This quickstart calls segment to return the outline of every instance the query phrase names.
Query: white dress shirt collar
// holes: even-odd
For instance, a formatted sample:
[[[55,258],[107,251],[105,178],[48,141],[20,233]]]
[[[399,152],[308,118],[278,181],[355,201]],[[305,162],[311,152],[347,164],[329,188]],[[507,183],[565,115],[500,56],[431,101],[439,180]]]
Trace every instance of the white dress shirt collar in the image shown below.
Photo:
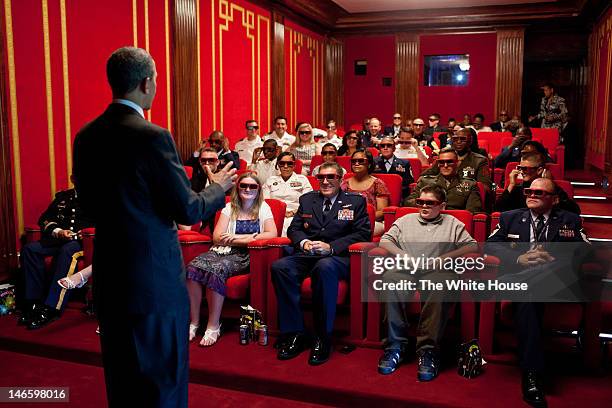
[[[115,103],[121,104],[129,107],[135,110],[144,118],[144,111],[142,107],[135,103],[129,100],[118,98],[112,100],[112,102]]]

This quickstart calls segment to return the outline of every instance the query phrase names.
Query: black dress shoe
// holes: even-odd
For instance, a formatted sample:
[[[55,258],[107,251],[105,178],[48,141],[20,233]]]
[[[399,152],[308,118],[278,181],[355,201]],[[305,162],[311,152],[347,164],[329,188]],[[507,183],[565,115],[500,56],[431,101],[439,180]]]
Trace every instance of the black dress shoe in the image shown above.
[[[280,360],[288,360],[296,357],[302,352],[306,349],[306,339],[305,335],[301,333],[297,333],[287,337],[285,342],[281,345],[278,351],[277,358]]]
[[[528,370],[523,372],[522,381],[522,388],[523,398],[525,402],[534,407],[541,408],[547,407],[544,391],[543,390],[541,378],[536,371],[532,370]]]
[[[41,328],[56,320],[59,316],[57,310],[44,306],[38,313],[34,315],[34,317],[27,327],[29,330],[33,330]]]
[[[30,324],[31,322],[38,314],[43,308],[43,306],[38,304],[31,304],[23,308],[23,311],[17,322],[19,326],[20,325],[26,326]]]
[[[320,365],[324,363],[329,360],[331,352],[331,341],[327,338],[320,337],[316,337],[314,344],[311,350],[308,363],[311,365]]]

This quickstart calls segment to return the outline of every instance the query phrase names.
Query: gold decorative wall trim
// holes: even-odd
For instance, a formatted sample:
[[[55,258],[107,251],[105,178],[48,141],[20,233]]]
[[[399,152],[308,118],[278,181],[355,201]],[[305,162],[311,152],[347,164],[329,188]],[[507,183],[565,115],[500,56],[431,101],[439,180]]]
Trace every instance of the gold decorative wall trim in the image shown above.
[[[45,73],[45,83],[46,103],[47,117],[48,139],[49,172],[50,178],[50,188],[51,198],[53,198],[57,190],[56,181],[55,140],[54,129],[53,106],[52,80],[51,69],[50,47],[49,30],[48,0],[42,0],[41,4],[42,8],[43,40]]]
[[[132,0],[132,18],[133,40],[133,45],[134,47],[138,47],[138,32],[137,11],[137,0]]]
[[[211,39],[212,61],[212,117],[213,129],[217,129],[216,107],[217,103],[216,86],[216,56],[215,25],[215,1],[211,0]],[[198,53],[198,61],[200,60],[200,56]],[[199,48],[199,37],[198,39],[198,50]]]
[[[170,64],[170,42],[169,11],[169,7],[168,0],[164,0],[164,14],[165,36],[166,77],[166,88],[167,110],[167,127],[170,132],[172,132],[171,104],[171,87]]]
[[[63,81],[64,103],[65,138],[66,148],[67,175],[68,185],[72,187],[72,183],[70,180],[70,176],[72,173],[72,149],[71,126],[70,92],[69,66],[68,59],[67,31],[66,16],[66,0],[60,0],[61,35],[62,51],[62,69]]]
[[[23,200],[22,191],[22,185],[19,138],[18,113],[16,87],[16,74],[14,52],[14,44],[12,14],[12,0],[4,0],[7,53],[9,81],[9,91],[10,105],[11,127],[14,172],[17,221],[17,234],[23,234],[24,228]]]
[[[148,0],[144,0],[144,18],[145,40],[145,47],[146,51],[150,53],[149,32],[149,13]],[[152,106],[147,112],[146,114],[149,121],[151,121],[152,113]]]

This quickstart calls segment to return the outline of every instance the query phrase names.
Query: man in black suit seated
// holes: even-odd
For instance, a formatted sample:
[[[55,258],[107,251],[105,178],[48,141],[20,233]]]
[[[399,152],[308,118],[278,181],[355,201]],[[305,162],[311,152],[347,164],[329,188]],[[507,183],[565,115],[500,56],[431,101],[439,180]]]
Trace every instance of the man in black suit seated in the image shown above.
[[[497,132],[501,132],[506,131],[506,127],[509,120],[510,120],[510,116],[509,116],[507,111],[505,110],[501,110],[498,116],[498,121],[490,124],[490,127],[492,131]]]
[[[510,145],[503,147],[499,155],[495,158],[494,165],[495,168],[505,169],[507,164],[510,162],[516,162],[520,160],[521,152],[524,142],[532,139],[532,133],[529,127],[520,127],[517,131]]]
[[[524,189],[529,188],[533,180],[540,177],[552,178],[549,171],[545,167],[545,158],[539,153],[527,153],[522,156],[520,163],[517,168],[510,172],[507,186],[495,204],[495,210],[501,212],[524,208],[526,203],[524,193]],[[557,186],[555,186],[558,199],[557,207],[579,215],[581,211],[578,205],[564,190]],[[518,180],[519,176],[522,176],[522,184]]]
[[[76,136],[74,144],[74,169],[75,183],[84,213],[93,219],[96,228],[95,251],[93,256],[94,300],[102,334],[100,338],[109,406],[187,407],[189,301],[185,283],[185,272],[177,235],[177,223],[189,225],[211,217],[225,205],[225,191],[232,188],[236,170],[230,170],[230,162],[216,174],[208,173],[211,184],[198,194],[192,191],[171,135],[168,131],[145,120],[144,109],[150,109],[156,92],[156,68],[152,58],[144,49],[125,47],[114,51],[107,62],[106,71],[114,100],[102,115],[83,127]]]
[[[425,128],[424,133],[427,137],[433,138],[434,133],[439,132],[445,132],[448,130],[447,129],[441,126],[440,123],[440,114],[436,113],[432,113],[434,114],[429,115],[428,119],[429,125]]]
[[[392,174],[396,174],[402,176],[402,198],[409,196],[409,185],[414,182],[414,179],[409,161],[397,158],[394,154],[395,148],[394,138],[390,136],[384,136],[379,144],[380,151],[380,155],[374,158],[375,169],[373,173]]]
[[[488,239],[485,249],[486,253],[501,258],[503,270],[509,278],[524,276],[523,282],[548,276],[558,277],[569,271],[574,252],[569,249],[578,248],[569,245],[552,247],[545,245],[550,242],[561,243],[573,243],[588,242],[582,231],[581,221],[579,215],[555,208],[558,198],[555,193],[556,187],[552,179],[536,178],[528,189],[524,190],[526,197],[526,208],[506,212],[502,213],[498,226]],[[516,322],[520,366],[523,371],[522,384],[523,399],[534,407],[546,407],[544,391],[542,387],[542,373],[544,369],[543,351],[541,347],[542,320],[545,302],[513,302],[513,315]],[[530,299],[531,293],[521,293],[520,297]],[[551,287],[552,278],[545,281],[544,285]]]
[[[331,337],[335,316],[339,280],[349,278],[349,256],[348,247],[354,243],[368,241],[371,235],[371,226],[368,216],[365,199],[358,194],[346,193],[340,189],[341,169],[337,163],[323,163],[317,176],[320,184],[320,191],[315,191],[304,194],[299,200],[300,204],[287,233],[296,251],[294,255],[288,256],[274,262],[271,267],[272,279],[277,297],[280,329],[283,338],[278,353],[278,360],[287,360],[295,357],[305,350],[307,341],[305,333],[303,313],[300,306],[300,290],[302,281],[309,275],[312,280],[315,339],[310,353],[309,364],[314,365],[322,364],[329,359],[331,352]]]
[[[400,113],[395,113],[392,118],[393,124],[392,126],[386,126],[384,129],[384,135],[388,135],[394,137],[394,138],[398,137],[401,130],[402,124],[402,118]]]

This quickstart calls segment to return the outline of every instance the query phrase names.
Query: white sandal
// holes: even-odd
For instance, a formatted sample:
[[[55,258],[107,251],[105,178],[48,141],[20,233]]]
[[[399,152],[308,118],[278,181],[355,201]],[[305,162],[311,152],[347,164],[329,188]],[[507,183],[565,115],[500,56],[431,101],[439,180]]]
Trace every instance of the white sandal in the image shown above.
[[[189,328],[189,342],[190,342],[195,338],[197,329],[199,328],[199,325],[195,325],[190,323]]]
[[[201,346],[205,347],[209,347],[215,344],[219,338],[221,334],[221,323],[217,329],[206,329],[206,330],[202,339],[199,344]],[[206,341],[213,341],[208,344],[205,344]]]
[[[77,273],[80,277],[80,282],[76,284],[68,277],[63,278],[57,281],[58,285],[65,289],[72,290],[70,289],[80,288],[84,286],[87,282],[89,280],[83,276],[82,272],[77,272]]]

